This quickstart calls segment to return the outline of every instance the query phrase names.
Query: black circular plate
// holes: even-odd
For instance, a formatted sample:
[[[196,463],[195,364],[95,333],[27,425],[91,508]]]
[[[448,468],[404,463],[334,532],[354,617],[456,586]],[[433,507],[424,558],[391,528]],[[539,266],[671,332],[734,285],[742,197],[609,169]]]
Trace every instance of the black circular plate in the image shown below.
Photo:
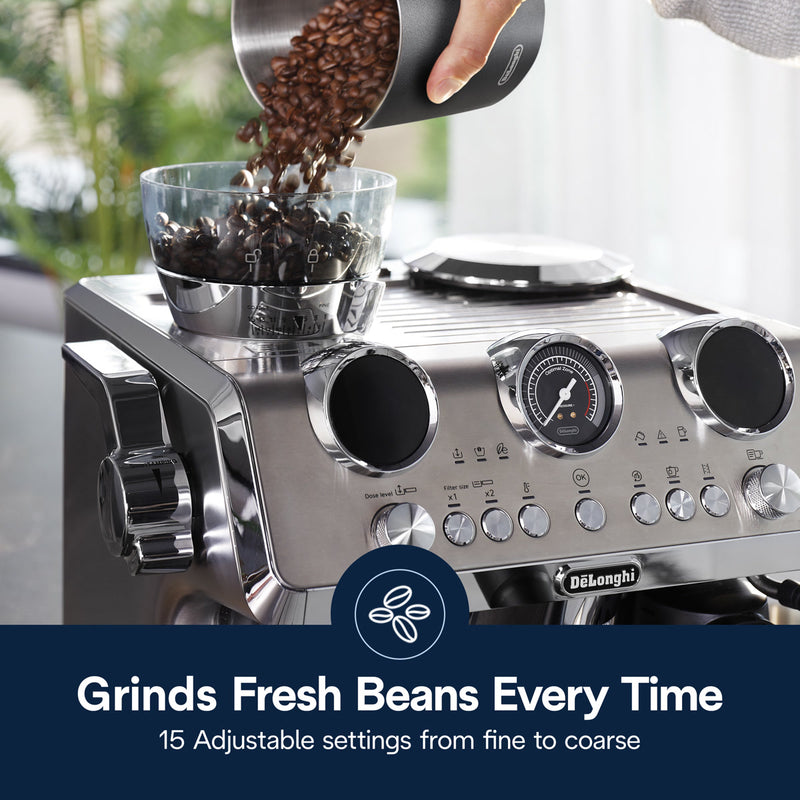
[[[437,239],[423,251],[409,255],[403,260],[409,269],[412,281],[438,283],[466,288],[527,293],[549,293],[592,290],[613,285],[627,278],[632,271],[633,265],[627,258],[596,247],[543,236],[516,234],[456,235]]]

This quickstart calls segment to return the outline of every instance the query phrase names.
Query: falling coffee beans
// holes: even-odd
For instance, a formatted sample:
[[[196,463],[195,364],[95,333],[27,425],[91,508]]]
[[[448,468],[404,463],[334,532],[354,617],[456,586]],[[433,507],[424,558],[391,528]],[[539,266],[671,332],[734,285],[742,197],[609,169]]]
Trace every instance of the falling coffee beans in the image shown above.
[[[152,256],[160,268],[178,274],[227,283],[295,286],[361,278],[379,269],[383,249],[380,237],[368,233],[344,211],[332,219],[321,204],[332,189],[325,176],[338,166],[351,166],[353,158],[352,146],[364,139],[358,128],[380,103],[391,81],[398,52],[399,24],[396,0],[334,0],[305,25],[300,34],[292,38],[289,53],[271,60],[274,82],[257,86],[264,110],[240,128],[236,137],[261,148],[231,180],[231,207],[220,218],[200,217],[191,225],[180,224],[162,211],[148,227]],[[261,169],[269,170],[270,180],[258,180]],[[304,185],[308,193],[297,192]]]
[[[240,128],[237,135],[242,142],[254,142],[262,149],[248,161],[248,170],[255,175],[265,166],[272,176],[269,186],[271,192],[281,191],[288,167],[298,165],[304,182],[311,193],[326,191],[325,174],[339,165],[350,165],[353,158],[351,146],[363,140],[358,128],[371,114],[384,96],[392,78],[398,53],[399,21],[396,0],[336,0],[313,17],[291,41],[291,49],[287,55],[273,58],[270,65],[274,78],[272,84],[260,83],[257,87],[263,106],[261,114]],[[264,146],[263,127],[269,136]]]

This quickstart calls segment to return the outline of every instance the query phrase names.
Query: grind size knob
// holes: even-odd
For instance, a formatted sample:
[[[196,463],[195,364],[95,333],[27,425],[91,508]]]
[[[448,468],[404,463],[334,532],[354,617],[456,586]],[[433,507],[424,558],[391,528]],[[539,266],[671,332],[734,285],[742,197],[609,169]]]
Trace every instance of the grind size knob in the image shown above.
[[[747,472],[743,481],[743,490],[746,500],[754,511],[765,519],[773,520],[795,512],[800,508],[800,478],[795,471],[783,464],[773,464],[763,467],[755,467]]]
[[[386,506],[377,513],[372,522],[372,531],[374,539],[379,546],[384,546],[400,544],[412,545],[427,549],[431,548],[435,539],[436,527],[430,515],[422,506],[412,503],[400,503]]]
[[[98,503],[103,537],[111,554],[125,559],[132,574],[182,571],[190,566],[194,552],[191,531],[192,506],[189,483],[183,463],[176,454],[167,448],[140,453],[112,454],[102,460],[98,475]]]
[[[108,455],[102,459],[98,470],[97,493],[99,518],[101,534],[111,554],[125,560],[132,575],[183,571],[191,565],[194,554],[191,530],[192,506],[189,480],[182,459],[173,449],[166,430],[159,389],[153,376],[137,362],[107,340],[96,340],[63,345],[63,354],[66,362],[98,404],[98,425],[102,426]]]

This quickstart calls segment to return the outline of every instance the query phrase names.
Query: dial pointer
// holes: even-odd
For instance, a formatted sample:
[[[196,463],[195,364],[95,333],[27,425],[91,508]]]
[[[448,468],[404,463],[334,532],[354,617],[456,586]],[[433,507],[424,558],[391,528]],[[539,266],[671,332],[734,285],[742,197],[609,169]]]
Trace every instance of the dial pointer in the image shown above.
[[[559,391],[559,398],[556,404],[544,422],[543,427],[547,426],[563,403],[571,398],[571,390],[576,383],[576,379],[572,378],[567,386]]]

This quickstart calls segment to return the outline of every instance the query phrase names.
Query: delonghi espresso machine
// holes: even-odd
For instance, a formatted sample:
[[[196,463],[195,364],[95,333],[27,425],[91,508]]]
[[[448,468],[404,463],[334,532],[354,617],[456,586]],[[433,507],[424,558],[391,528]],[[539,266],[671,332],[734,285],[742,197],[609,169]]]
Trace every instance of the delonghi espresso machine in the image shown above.
[[[628,260],[596,248],[536,237],[491,235],[446,238],[398,263],[384,263],[380,277],[336,287],[336,297],[314,307],[314,286],[289,310],[256,287],[230,287],[164,274],[86,279],[66,293],[65,621],[82,623],[213,622],[312,623],[327,621],[332,592],[345,569],[367,550],[402,543],[428,548],[452,565],[466,588],[474,621],[766,622],[766,592],[796,603],[793,587],[764,576],[800,567],[800,482],[796,472],[800,433],[793,365],[800,357],[800,329],[655,290],[634,280]]]
[[[371,549],[407,544],[428,549],[449,563],[463,581],[474,623],[765,623],[774,604],[799,607],[800,588],[768,576],[800,569],[800,413],[794,400],[800,329],[656,289],[635,280],[629,260],[598,248],[535,236],[492,234],[443,238],[395,263],[383,260],[395,179],[371,170],[339,169],[323,193],[272,195],[233,178],[241,164],[179,164],[142,175],[144,217],[156,272],[86,279],[66,292],[64,559],[65,623],[325,623],[334,589],[346,569]],[[542,0],[527,0],[525,44],[512,32],[495,49],[495,64],[472,89],[501,95],[522,78],[538,50],[543,12]],[[406,93],[420,62],[412,45],[435,26],[420,23],[435,4],[401,0],[398,69],[389,91],[399,101],[377,109],[390,121],[421,106]],[[259,82],[266,33],[248,35],[265,20],[252,1],[234,2],[234,44],[247,82]],[[318,11],[320,1],[290,5],[294,14]],[[476,102],[475,94],[463,93],[456,102]]]

